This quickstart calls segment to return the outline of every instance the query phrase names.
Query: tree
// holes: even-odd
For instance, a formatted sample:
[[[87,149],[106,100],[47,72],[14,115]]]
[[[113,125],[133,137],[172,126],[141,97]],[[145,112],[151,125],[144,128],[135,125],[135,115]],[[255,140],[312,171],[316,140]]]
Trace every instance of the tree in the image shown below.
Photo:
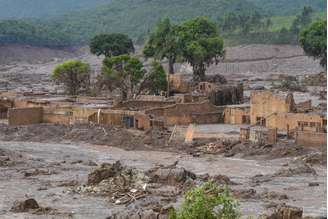
[[[327,66],[327,21],[321,20],[315,22],[307,28],[301,31],[300,36],[300,43],[304,50],[306,54],[320,60],[320,64],[324,67],[326,68]]]
[[[159,62],[154,61],[151,63],[151,67],[147,75],[144,79],[145,79],[145,84],[147,88],[151,93],[159,95],[161,91],[166,91],[167,89],[167,80],[165,71],[163,67]]]
[[[238,204],[231,196],[227,189],[225,190],[220,189],[216,183],[210,182],[206,182],[201,186],[189,191],[185,194],[184,201],[180,210],[181,211],[176,212],[174,211],[169,214],[169,219],[189,219],[193,218],[214,219],[235,219],[239,218],[240,214],[238,210]]]
[[[178,26],[179,44],[183,58],[192,66],[194,75],[195,81],[204,80],[205,76],[206,66],[207,66],[213,63],[217,63],[224,55],[223,43],[223,39],[219,36],[216,24],[205,17],[199,17],[186,21]]]
[[[296,17],[292,24],[291,29],[292,32],[298,34],[303,27],[305,27],[310,24],[312,19],[313,9],[309,6],[305,6],[303,9],[302,13]]]
[[[126,35],[118,33],[115,33],[111,34],[102,34],[95,36],[92,40],[91,38],[90,47],[90,52],[98,56],[103,55],[106,57],[123,55],[124,54],[130,54],[128,53],[134,52],[134,48],[132,40]]]
[[[176,61],[177,57],[179,53],[179,48],[177,44],[177,37],[176,26],[171,24],[170,19],[166,19],[159,22],[155,28],[154,32],[151,33],[147,42],[144,48],[144,55],[147,57],[153,57],[157,59],[161,60],[165,58],[169,61],[169,73],[174,75],[174,65]]]
[[[130,99],[135,92],[136,94],[135,89],[140,82],[146,72],[143,69],[143,64],[136,58],[132,57],[129,55],[121,55],[119,56],[114,56],[105,58],[103,62],[102,72],[105,78],[107,85],[109,89],[118,88],[121,90],[123,99]]]
[[[89,64],[84,63],[78,60],[69,60],[65,62],[56,66],[51,77],[55,81],[60,83],[64,83],[68,92],[70,95],[74,95],[78,94],[79,90],[84,87],[85,87],[86,89],[89,84],[90,72],[90,68]]]

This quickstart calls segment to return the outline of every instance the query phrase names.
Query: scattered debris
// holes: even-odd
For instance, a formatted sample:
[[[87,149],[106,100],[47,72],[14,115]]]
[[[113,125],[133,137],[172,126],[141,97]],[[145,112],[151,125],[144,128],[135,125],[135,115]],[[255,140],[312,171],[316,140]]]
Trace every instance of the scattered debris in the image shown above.
[[[280,169],[279,171],[274,174],[274,176],[279,177],[288,177],[296,175],[307,174],[317,175],[316,170],[311,167],[307,164],[303,162],[296,162],[293,164],[289,164],[291,165],[287,168]]]
[[[15,201],[11,209],[12,212],[20,213],[21,212],[27,212],[31,210],[39,209],[40,207],[36,200],[34,199],[25,199],[27,200],[19,201]]]
[[[302,219],[303,211],[301,208],[293,207],[283,204],[283,205],[278,206],[272,214],[268,216],[269,215],[264,215],[260,218],[267,219]]]

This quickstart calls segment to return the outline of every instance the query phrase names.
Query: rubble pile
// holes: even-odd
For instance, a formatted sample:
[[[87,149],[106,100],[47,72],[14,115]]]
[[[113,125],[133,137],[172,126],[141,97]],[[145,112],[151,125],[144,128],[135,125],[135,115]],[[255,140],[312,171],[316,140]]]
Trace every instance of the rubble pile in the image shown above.
[[[27,212],[31,210],[39,209],[40,207],[36,200],[34,199],[26,199],[28,200],[19,201],[15,201],[11,209],[12,212]]]
[[[283,205],[277,207],[271,215],[264,215],[260,218],[267,219],[302,219],[303,211],[301,208],[294,207],[283,204]]]
[[[175,164],[168,166],[164,167],[162,166],[154,168],[150,170],[145,174],[150,177],[151,181],[149,182],[154,183],[160,183],[172,186],[180,186],[184,184],[188,179],[195,180],[197,176],[193,173],[188,171],[181,167],[176,167],[176,162]]]
[[[296,175],[307,174],[317,175],[316,171],[312,167],[307,164],[303,162],[296,162],[292,163],[293,162],[289,163],[287,168],[283,168],[277,171],[273,176],[280,177],[288,177]]]
[[[41,207],[35,199],[31,198],[30,199],[22,200],[16,200],[13,204],[12,208],[10,210],[11,212],[18,213],[29,213],[37,215],[52,215],[63,216],[71,218],[72,217],[72,213],[69,213],[61,212],[56,209],[54,209],[50,207]]]
[[[159,166],[144,172],[122,165],[119,161],[112,164],[104,163],[98,168],[89,173],[87,184],[74,188],[73,191],[79,193],[87,193],[97,195],[107,196],[109,201],[118,205],[123,205],[128,206],[129,209],[125,212],[114,212],[109,218],[113,219],[134,217],[139,218],[157,218],[168,214],[169,209],[173,207],[171,204],[176,202],[179,195],[184,191],[195,185],[196,175],[193,173],[188,171],[181,167],[176,166],[177,163],[167,166]]]
[[[147,184],[149,180],[144,174],[140,172],[135,169],[122,166],[122,164],[118,161],[112,164],[104,163],[98,168],[92,171],[88,176],[87,185],[83,185],[76,188],[74,192],[83,193],[89,193],[103,195],[110,195],[110,200],[116,204],[125,204],[133,202],[143,197],[145,197]]]
[[[149,145],[153,149],[160,150],[163,148],[167,148],[166,143],[170,135],[170,131],[154,129],[146,132],[133,132],[133,130],[129,130],[119,127],[90,124],[61,125],[59,124],[40,124],[33,124],[26,126],[9,126],[5,124],[0,124],[0,132],[5,134],[0,135],[0,140],[5,141],[41,142],[53,143],[64,142],[80,142],[101,145],[108,145],[108,144],[117,146],[127,150],[134,150],[138,149],[145,150],[149,150]]]

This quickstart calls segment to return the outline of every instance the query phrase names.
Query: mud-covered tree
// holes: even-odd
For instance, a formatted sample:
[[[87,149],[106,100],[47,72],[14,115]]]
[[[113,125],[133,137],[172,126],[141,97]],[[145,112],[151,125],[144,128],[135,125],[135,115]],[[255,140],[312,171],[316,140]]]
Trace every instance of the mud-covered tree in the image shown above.
[[[117,56],[134,52],[134,46],[132,40],[126,35],[118,33],[115,33],[111,34],[102,34],[98,35],[91,39],[90,46],[90,52],[98,56],[103,55],[107,56],[105,57]]]
[[[205,76],[206,67],[214,63],[218,63],[220,59],[222,59],[224,55],[224,47],[223,39],[219,35],[218,30],[216,24],[205,17],[198,17],[184,22],[178,27],[179,43],[183,58],[193,67],[194,80],[199,81],[204,80]]]
[[[320,20],[313,23],[307,28],[301,31],[300,36],[300,43],[304,50],[307,55],[315,58],[320,60],[320,64],[324,67],[327,68],[327,22],[323,20]]]
[[[166,58],[168,60],[169,68],[169,73],[174,75],[174,65],[178,56],[179,52],[178,42],[177,38],[176,25],[171,24],[170,19],[166,19],[159,22],[156,26],[154,31],[150,35],[145,45],[143,52],[146,57],[153,57],[156,59],[161,60]]]
[[[51,78],[55,81],[59,83],[63,83],[65,85],[67,92],[71,95],[77,95],[83,87],[84,89],[88,88],[90,77],[90,68],[89,64],[81,62],[82,61],[76,60],[69,60],[65,62],[56,66],[51,76]]]
[[[136,58],[132,57],[129,55],[121,55],[119,56],[114,56],[105,58],[103,62],[102,73],[104,77],[105,82],[107,86],[110,90],[117,88],[119,88],[122,94],[122,97],[124,100],[132,98],[133,94],[137,93],[135,90],[143,77],[145,73],[143,68],[143,64]]]

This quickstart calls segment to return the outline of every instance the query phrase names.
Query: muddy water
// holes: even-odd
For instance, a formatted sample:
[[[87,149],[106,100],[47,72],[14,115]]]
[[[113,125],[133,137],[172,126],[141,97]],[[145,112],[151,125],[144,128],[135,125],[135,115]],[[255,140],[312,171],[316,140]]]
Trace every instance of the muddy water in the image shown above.
[[[85,161],[91,160],[99,163],[120,160],[123,164],[145,170],[159,164],[168,165],[178,160],[178,165],[198,174],[207,173],[211,175],[222,174],[229,176],[232,180],[241,184],[233,187],[245,189],[253,188],[259,193],[266,190],[284,193],[289,197],[286,203],[296,206],[303,207],[305,215],[321,216],[326,214],[326,168],[316,168],[319,176],[300,176],[275,178],[256,187],[251,187],[250,178],[255,175],[260,174],[266,175],[275,173],[289,159],[279,159],[267,161],[259,160],[248,160],[233,158],[225,158],[215,155],[208,155],[196,158],[186,154],[149,151],[126,151],[118,148],[92,145],[60,144],[29,143],[17,142],[0,142],[0,149],[9,149],[22,155],[24,164],[0,169],[0,218],[70,218],[70,213],[76,218],[104,218],[109,215],[109,211],[122,210],[122,206],[115,206],[111,204],[104,198],[71,193],[64,187],[51,186],[52,183],[62,180],[75,180],[86,182],[86,175],[93,168],[82,163],[72,164],[70,163],[78,160]],[[41,206],[58,209],[62,214],[49,217],[24,214],[13,214],[8,211],[15,199],[23,199],[27,197],[35,198]],[[245,215],[257,215],[264,212],[266,203],[262,200],[244,200],[240,202],[242,210]],[[27,178],[23,176],[22,169],[47,168],[55,170],[58,174],[48,175],[41,175]],[[311,182],[318,182],[319,186],[313,188],[307,185]],[[39,190],[43,186],[47,186],[48,190]],[[56,166],[58,162],[62,164]]]

